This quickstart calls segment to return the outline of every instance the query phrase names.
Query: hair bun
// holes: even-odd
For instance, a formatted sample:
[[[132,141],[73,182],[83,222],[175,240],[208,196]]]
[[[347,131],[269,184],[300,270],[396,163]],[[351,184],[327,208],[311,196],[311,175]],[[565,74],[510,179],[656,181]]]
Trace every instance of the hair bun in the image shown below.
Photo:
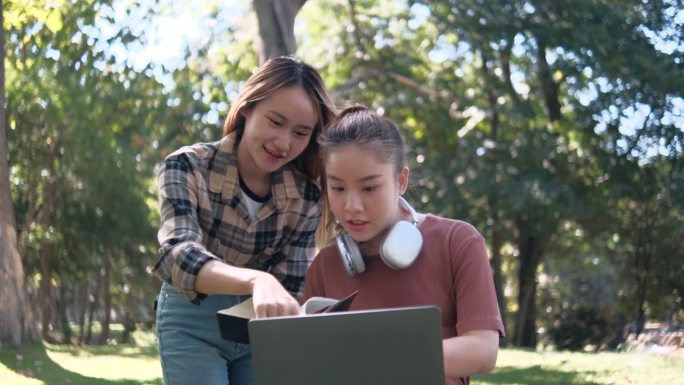
[[[369,111],[369,109],[364,105],[359,103],[353,102],[347,102],[337,116],[337,120],[343,117],[344,116],[352,114],[359,112]]]

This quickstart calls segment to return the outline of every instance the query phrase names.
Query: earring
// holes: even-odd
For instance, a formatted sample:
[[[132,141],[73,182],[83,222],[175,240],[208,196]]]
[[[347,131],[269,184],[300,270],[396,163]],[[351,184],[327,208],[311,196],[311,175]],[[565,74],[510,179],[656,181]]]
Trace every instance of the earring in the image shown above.
[[[344,229],[340,222],[336,219],[333,224],[333,230],[336,235],[344,232]]]

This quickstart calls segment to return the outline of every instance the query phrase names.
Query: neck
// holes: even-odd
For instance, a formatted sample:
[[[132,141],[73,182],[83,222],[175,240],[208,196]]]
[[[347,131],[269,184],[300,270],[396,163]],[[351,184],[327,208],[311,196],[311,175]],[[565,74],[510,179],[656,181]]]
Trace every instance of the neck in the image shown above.
[[[359,249],[362,255],[367,256],[378,255],[381,242],[385,237],[389,231],[398,221],[403,220],[413,223],[414,219],[417,221],[416,225],[422,222],[425,216],[424,214],[416,213],[416,218],[414,218],[410,209],[406,205],[409,203],[405,201],[399,203],[396,213],[396,218],[392,225],[385,229],[375,237],[367,241],[358,243]]]
[[[237,155],[238,171],[241,178],[244,183],[250,191],[259,196],[264,196],[268,195],[271,189],[271,173],[266,173],[255,171],[259,169],[250,161],[251,157],[247,154],[243,154],[239,145],[238,146]]]
[[[362,255],[367,256],[378,255],[380,246],[382,241],[393,226],[399,221],[403,220],[411,222],[412,218],[411,214],[407,211],[400,207],[398,207],[396,212],[394,221],[392,221],[390,225],[373,238],[368,240],[369,241],[361,242],[358,245]]]
[[[263,197],[267,196],[271,189],[271,174],[257,175],[251,175],[247,172],[245,173],[238,167],[242,180],[249,190],[258,196]]]

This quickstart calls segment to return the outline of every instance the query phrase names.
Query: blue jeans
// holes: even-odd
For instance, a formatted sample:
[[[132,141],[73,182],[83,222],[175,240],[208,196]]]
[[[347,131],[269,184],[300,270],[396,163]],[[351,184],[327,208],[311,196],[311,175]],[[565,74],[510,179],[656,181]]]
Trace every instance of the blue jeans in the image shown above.
[[[180,294],[170,285],[163,283],[159,295],[156,314],[156,333],[165,385],[186,385],[190,384],[207,385],[254,385],[251,351],[248,345],[228,341],[221,338],[216,312],[234,305],[245,299],[245,296],[218,295],[207,296],[199,305],[193,304]]]

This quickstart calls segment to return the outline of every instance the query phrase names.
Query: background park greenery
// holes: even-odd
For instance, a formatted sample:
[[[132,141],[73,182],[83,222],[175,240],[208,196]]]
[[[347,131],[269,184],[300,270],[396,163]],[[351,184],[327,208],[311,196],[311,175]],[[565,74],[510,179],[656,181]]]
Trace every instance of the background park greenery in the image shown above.
[[[273,54],[292,53],[320,69],[338,104],[351,100],[369,105],[400,125],[409,143],[414,185],[408,195],[419,209],[472,222],[486,237],[508,337],[503,344],[519,347],[588,350],[625,348],[625,333],[642,334],[649,319],[680,329],[683,318],[684,266],[684,7],[681,0],[463,0],[407,1],[363,0],[193,2],[102,0],[3,0],[4,102],[0,140],[0,309],[0,343],[20,346],[40,339],[51,344],[127,343],[133,331],[153,323],[152,305],[159,283],[146,270],[157,259],[155,164],[180,145],[219,139],[221,123],[238,88],[260,62]],[[166,17],[187,41],[174,45],[176,52],[148,51],[155,38],[153,22]],[[157,61],[159,54],[172,54],[173,62]],[[112,334],[112,324],[123,325],[122,333]],[[200,20],[198,32],[187,21]]]

